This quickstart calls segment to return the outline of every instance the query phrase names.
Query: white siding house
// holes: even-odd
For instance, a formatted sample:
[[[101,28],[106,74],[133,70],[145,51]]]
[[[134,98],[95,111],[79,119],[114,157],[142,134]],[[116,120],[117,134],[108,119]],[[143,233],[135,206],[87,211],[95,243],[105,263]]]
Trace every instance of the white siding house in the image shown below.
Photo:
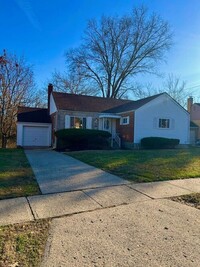
[[[134,126],[134,144],[140,143],[140,140],[145,137],[160,137],[173,138],[180,139],[180,144],[190,144],[190,117],[188,112],[167,94],[163,94],[144,105],[139,108],[135,111]]]
[[[172,98],[166,93],[162,93],[142,99],[136,101],[130,100],[115,99],[81,95],[56,92],[53,91],[53,86],[50,84],[48,88],[48,109],[44,109],[25,107],[19,108],[17,126],[17,145],[22,146],[56,146],[56,139],[55,132],[59,130],[67,128],[96,129],[108,131],[112,134],[111,143],[116,142],[121,145],[121,142],[124,147],[137,147],[143,137],[162,137],[179,139],[182,146],[190,143],[190,116],[188,112]]]

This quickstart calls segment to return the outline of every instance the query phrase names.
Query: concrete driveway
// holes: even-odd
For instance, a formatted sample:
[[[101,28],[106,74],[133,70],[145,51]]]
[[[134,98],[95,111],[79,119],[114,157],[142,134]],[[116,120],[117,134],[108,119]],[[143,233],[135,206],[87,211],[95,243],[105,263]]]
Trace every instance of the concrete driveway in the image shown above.
[[[34,172],[36,178],[42,193],[44,194],[51,193],[72,191],[84,189],[88,189],[116,185],[128,184],[129,182],[118,177],[86,164],[75,159],[57,152],[50,150],[26,150],[25,152],[28,159]]]

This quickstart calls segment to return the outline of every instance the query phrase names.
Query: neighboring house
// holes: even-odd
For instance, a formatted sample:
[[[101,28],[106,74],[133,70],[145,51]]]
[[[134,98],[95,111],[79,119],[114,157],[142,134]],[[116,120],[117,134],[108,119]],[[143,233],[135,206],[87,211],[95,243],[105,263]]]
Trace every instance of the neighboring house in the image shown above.
[[[140,144],[140,140],[144,137],[156,136],[159,137],[176,138],[180,139],[180,144],[189,144],[190,137],[189,132],[190,126],[189,113],[166,93],[163,93],[136,101],[127,100],[111,99],[89,96],[71,94],[55,92],[54,93],[52,85],[49,85],[48,90],[48,114],[50,115],[52,124],[52,145],[55,146],[56,140],[54,132],[60,129],[67,128],[77,128],[98,129],[108,131],[112,134],[112,140],[120,146],[120,140],[125,147],[136,147]],[[30,145],[22,140],[27,140],[26,134],[33,135],[30,128],[30,132],[24,131],[24,127],[26,128],[28,124],[34,122],[25,121],[21,121],[18,115],[18,124],[21,124],[21,130],[18,134],[18,139],[23,141],[17,145]],[[39,127],[44,127],[44,125],[32,124],[33,133],[41,130]],[[36,130],[33,129],[36,126]]]
[[[191,97],[189,97],[187,103],[187,107],[188,111],[190,114],[191,125],[190,130],[190,134],[191,144],[195,144],[198,139],[200,139],[200,103],[193,103],[193,98]]]

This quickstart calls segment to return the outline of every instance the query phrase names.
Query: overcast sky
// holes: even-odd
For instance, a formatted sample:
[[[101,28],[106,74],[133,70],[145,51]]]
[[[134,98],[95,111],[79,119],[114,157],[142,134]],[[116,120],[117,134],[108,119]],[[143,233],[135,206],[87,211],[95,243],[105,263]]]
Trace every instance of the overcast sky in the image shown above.
[[[174,33],[174,46],[167,55],[167,63],[160,65],[160,71],[164,73],[172,73],[180,77],[187,82],[187,86],[192,92],[195,90],[196,95],[200,96],[200,0],[145,0],[147,1],[129,0],[0,0],[0,8],[1,12],[0,21],[0,52],[5,49],[18,55],[25,55],[27,61],[34,65],[34,69],[36,81],[38,88],[44,86],[54,69],[62,71],[65,67],[65,63],[64,54],[67,49],[74,47],[80,44],[82,35],[87,23],[88,19],[95,18],[99,19],[103,15],[122,15],[130,12],[133,6],[142,3],[149,8],[150,12],[154,12],[160,15],[163,19],[168,21],[171,26]],[[152,76],[147,76],[144,80],[149,82],[156,86],[163,81]]]

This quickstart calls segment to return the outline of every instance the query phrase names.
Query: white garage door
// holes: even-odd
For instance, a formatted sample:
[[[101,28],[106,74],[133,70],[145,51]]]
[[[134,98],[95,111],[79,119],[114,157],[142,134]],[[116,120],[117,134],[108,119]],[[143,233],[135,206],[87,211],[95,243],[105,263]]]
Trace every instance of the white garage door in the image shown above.
[[[38,127],[24,126],[23,133],[23,146],[50,146],[49,141],[49,128],[47,127]]]

